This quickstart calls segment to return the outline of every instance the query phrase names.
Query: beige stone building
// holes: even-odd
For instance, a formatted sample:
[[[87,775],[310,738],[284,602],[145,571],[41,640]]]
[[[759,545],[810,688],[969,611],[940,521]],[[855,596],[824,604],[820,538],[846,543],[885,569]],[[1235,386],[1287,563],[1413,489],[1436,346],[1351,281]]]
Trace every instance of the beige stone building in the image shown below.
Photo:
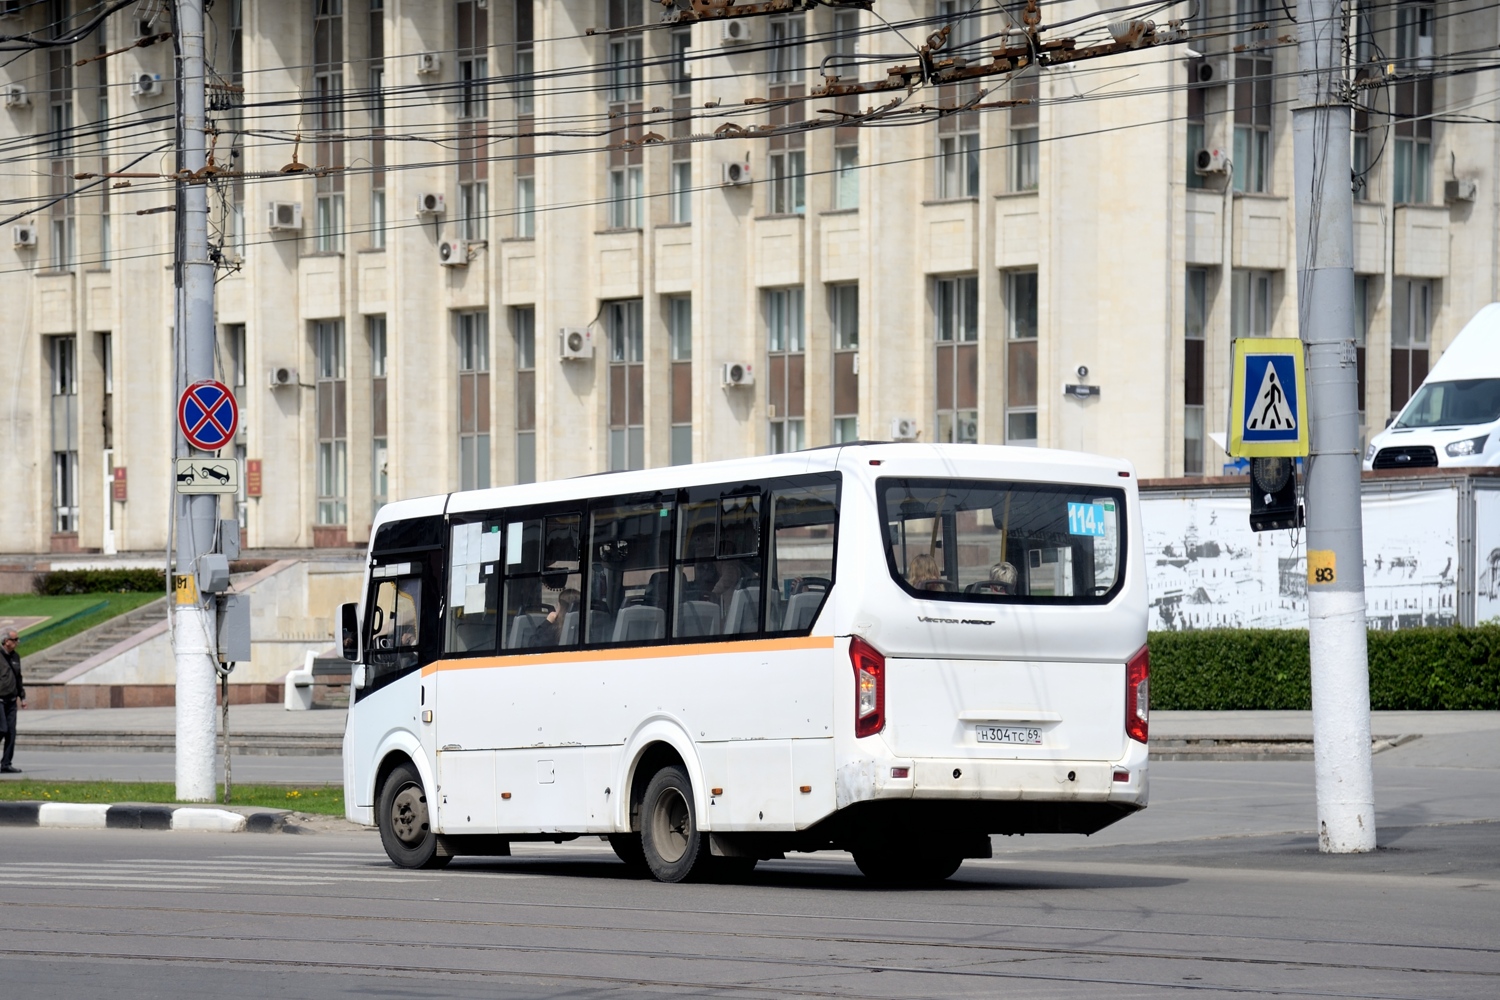
[[[1296,333],[1291,122],[1296,51],[1276,39],[1296,29],[1269,0],[1214,0],[1176,6],[1194,40],[1018,75],[967,86],[801,101],[829,74],[878,81],[941,24],[955,24],[949,48],[978,62],[1011,28],[999,5],[962,3],[877,0],[879,14],[830,9],[676,28],[654,26],[659,7],[641,0],[219,0],[211,10],[214,235],[225,266],[216,289],[221,373],[243,405],[236,450],[248,473],[237,505],[251,546],[302,547],[362,542],[382,501],[461,488],[895,437],[1051,446],[1125,455],[1148,477],[1217,473],[1230,336]],[[146,3],[112,14],[99,32],[0,62],[0,212],[14,217],[0,243],[0,459],[7,470],[0,550],[160,550],[168,530],[174,408],[173,299],[172,54],[168,41],[85,62],[172,27]],[[1363,408],[1367,433],[1380,427],[1467,318],[1500,294],[1500,105],[1494,72],[1424,77],[1470,64],[1445,55],[1496,42],[1500,16],[1490,5],[1357,3],[1352,50],[1365,103],[1353,149]],[[78,0],[0,5],[0,35],[34,31],[59,39],[96,15]],[[866,126],[745,134],[738,130],[868,111],[896,96],[906,112]],[[1045,22],[1101,40],[1111,4],[1045,4]],[[934,116],[931,109],[1031,97],[1019,106]]]

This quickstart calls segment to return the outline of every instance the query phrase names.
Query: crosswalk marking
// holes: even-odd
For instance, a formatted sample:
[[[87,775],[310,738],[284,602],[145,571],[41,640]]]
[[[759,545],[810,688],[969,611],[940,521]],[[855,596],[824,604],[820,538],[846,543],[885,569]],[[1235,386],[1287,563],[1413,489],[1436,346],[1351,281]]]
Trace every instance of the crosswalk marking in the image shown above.
[[[191,859],[158,859],[122,858],[86,865],[51,862],[10,862],[0,869],[0,888],[114,889],[180,891],[279,889],[290,886],[325,887],[346,884],[424,884],[453,876],[509,879],[535,877],[519,873],[482,871],[445,873],[381,868],[381,862],[368,853],[338,852],[336,857],[325,854],[279,857],[272,855],[236,855]]]

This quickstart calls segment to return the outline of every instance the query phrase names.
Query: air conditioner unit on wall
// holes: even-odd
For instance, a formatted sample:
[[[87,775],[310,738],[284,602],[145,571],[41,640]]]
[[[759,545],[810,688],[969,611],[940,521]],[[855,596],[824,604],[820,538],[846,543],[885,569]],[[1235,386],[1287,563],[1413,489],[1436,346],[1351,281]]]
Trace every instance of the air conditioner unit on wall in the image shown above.
[[[721,164],[721,184],[725,186],[735,186],[749,184],[752,180],[751,164],[747,161],[742,161]]]
[[[751,26],[747,18],[729,18],[722,21],[720,25],[720,32],[721,42],[728,44],[740,44],[749,42],[752,38]]]
[[[19,224],[12,227],[13,246],[17,248],[33,248],[37,246],[38,238],[36,227],[31,224]]]
[[[1475,200],[1477,195],[1477,184],[1475,180],[1455,178],[1444,182],[1444,199],[1446,203],[1463,202],[1471,202]]]
[[[445,214],[445,196],[440,193],[425,193],[418,196],[417,215],[422,216]]]
[[[300,203],[290,202],[270,202],[268,210],[268,230],[273,231],[300,231],[302,227],[302,207]]]
[[[1220,175],[1228,173],[1231,167],[1231,161],[1228,155],[1219,149],[1199,149],[1195,155],[1194,165],[1195,172],[1200,175]]]
[[[16,109],[28,107],[30,102],[25,86],[18,84],[9,84],[4,89],[4,106],[8,109]]]
[[[892,420],[890,430],[890,435],[893,440],[902,441],[913,441],[917,439],[920,433],[916,418],[910,417],[899,417]]]
[[[151,97],[160,96],[163,89],[160,75],[151,73],[138,73],[132,82],[131,87],[131,94],[136,97]]]
[[[417,53],[416,60],[416,71],[418,75],[433,75],[439,73],[441,69],[441,57],[437,52]]]
[[[754,385],[754,366],[744,362],[731,362],[723,365],[721,377],[721,385],[726,388],[747,387]]]
[[[1229,81],[1228,59],[1217,57],[1202,57],[1188,61],[1189,82],[1200,86],[1215,86],[1226,85]]]
[[[591,359],[594,354],[593,331],[588,328],[564,328],[560,333],[560,358],[565,361],[582,360]]]
[[[450,267],[457,267],[468,266],[468,255],[467,246],[464,242],[455,240],[443,240],[438,245],[438,256],[441,264]]]
[[[296,369],[286,366],[272,366],[268,371],[268,386],[273,389],[298,385],[298,373]]]

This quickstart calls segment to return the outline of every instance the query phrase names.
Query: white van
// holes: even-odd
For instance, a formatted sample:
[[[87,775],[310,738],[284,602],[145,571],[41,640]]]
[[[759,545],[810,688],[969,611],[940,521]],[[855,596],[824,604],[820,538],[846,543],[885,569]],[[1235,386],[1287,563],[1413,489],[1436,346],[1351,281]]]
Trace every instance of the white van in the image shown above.
[[[1364,470],[1440,467],[1500,467],[1500,303],[1493,303],[1481,309],[1459,333],[1395,420],[1369,443],[1364,459]]]

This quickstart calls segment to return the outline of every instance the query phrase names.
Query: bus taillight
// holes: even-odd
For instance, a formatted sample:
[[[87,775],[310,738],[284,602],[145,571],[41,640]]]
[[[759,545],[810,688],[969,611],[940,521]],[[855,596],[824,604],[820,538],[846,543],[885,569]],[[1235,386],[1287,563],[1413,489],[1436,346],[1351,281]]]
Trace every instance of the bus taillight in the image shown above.
[[[851,640],[850,655],[855,675],[856,689],[856,737],[866,737],[880,732],[884,724],[884,687],[885,659],[882,654],[860,638],[856,637]]]
[[[1125,709],[1125,723],[1127,735],[1132,739],[1142,743],[1148,742],[1149,692],[1149,649],[1143,646],[1127,663]]]

